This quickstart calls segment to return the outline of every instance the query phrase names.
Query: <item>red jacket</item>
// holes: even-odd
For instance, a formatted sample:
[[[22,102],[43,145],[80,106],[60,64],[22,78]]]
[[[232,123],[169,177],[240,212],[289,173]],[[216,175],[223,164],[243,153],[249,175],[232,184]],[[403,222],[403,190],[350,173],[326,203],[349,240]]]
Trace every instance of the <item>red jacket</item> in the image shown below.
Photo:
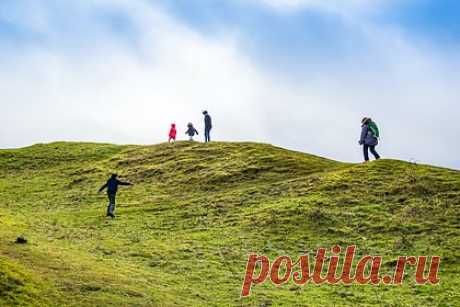
[[[169,134],[169,138],[171,138],[175,139],[176,137],[177,132],[175,126],[175,124],[172,124],[171,127]]]

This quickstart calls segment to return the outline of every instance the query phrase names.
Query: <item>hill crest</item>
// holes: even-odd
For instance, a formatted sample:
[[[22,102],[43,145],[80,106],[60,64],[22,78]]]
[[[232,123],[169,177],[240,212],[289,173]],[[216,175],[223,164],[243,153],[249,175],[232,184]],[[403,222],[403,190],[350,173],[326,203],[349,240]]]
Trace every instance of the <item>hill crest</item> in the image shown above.
[[[263,144],[249,143],[213,143],[209,144],[182,142],[147,146],[57,142],[10,150],[0,150],[0,304],[13,305],[77,306],[132,305],[201,306],[206,303],[219,306],[260,305],[291,305],[358,304],[423,305],[428,300],[444,305],[453,305],[459,284],[458,269],[459,224],[460,172],[456,171],[392,160],[383,160],[366,164],[347,164]],[[416,286],[408,282],[401,287],[388,287],[376,296],[374,287],[350,286],[296,288],[292,285],[254,287],[252,297],[243,300],[239,297],[247,256],[252,251],[272,257],[286,254],[293,255],[335,245],[357,245],[362,252],[384,256],[390,262],[399,255],[441,255],[443,264],[440,286]],[[115,221],[105,219],[106,196],[96,192],[114,170],[135,185],[120,189]],[[23,245],[11,243],[23,235],[30,243]]]

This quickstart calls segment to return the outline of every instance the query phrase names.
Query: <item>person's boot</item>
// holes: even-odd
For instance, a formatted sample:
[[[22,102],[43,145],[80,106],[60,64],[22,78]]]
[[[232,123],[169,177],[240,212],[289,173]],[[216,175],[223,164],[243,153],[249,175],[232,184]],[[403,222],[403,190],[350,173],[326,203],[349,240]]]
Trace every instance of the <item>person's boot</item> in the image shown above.
[[[105,216],[109,217],[113,217],[111,218],[115,217],[113,216],[114,206],[113,204],[109,204],[108,208],[107,209],[107,215]]]
[[[112,219],[115,218],[114,212],[115,208],[115,204],[112,204],[110,208],[110,216]]]

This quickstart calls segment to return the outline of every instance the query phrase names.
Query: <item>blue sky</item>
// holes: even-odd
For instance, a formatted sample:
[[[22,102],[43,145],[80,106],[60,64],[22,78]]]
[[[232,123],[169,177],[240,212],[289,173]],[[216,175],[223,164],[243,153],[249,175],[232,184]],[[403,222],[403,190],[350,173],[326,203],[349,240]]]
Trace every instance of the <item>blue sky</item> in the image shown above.
[[[280,59],[324,56],[334,60],[355,52],[361,36],[355,29],[351,29],[339,14],[300,6],[296,9],[281,11],[262,5],[260,1],[216,0],[148,0],[152,4],[165,10],[170,14],[206,36],[215,37],[230,31],[235,31],[243,35],[245,48],[256,57],[278,58]],[[402,0],[400,1],[389,1],[390,5],[382,5],[378,12],[373,12],[366,16],[357,17],[379,25],[396,27],[406,35],[412,37],[415,41],[443,45],[438,47],[441,52],[445,48],[457,48],[460,42],[460,2],[455,0],[420,0],[416,1]],[[41,44],[48,37],[38,29],[26,25],[18,19],[22,11],[33,10],[32,2],[36,6],[49,6],[55,8],[50,17],[59,30],[79,36],[91,36],[91,30],[84,27],[85,20],[77,20],[77,25],[65,9],[69,5],[50,0],[32,1],[3,0],[1,5],[0,34],[2,44]],[[140,34],[135,32],[129,16],[119,9],[100,5],[105,9],[90,11],[84,18],[98,20],[116,35],[130,39]],[[97,3],[99,1],[68,1],[77,2]]]
[[[255,58],[261,58],[267,61],[278,60],[285,64],[291,62],[290,69],[298,67],[299,61],[315,61],[319,58],[326,58],[330,61],[339,63],[349,56],[354,57],[358,53],[369,54],[369,49],[358,50],[358,46],[363,38],[361,33],[355,28],[349,26],[345,18],[336,12],[331,12],[300,7],[296,10],[278,11],[266,6],[262,8],[256,1],[252,4],[243,4],[239,1],[199,0],[195,1],[179,0],[161,0],[161,4],[173,15],[182,20],[205,35],[213,36],[230,29],[244,34],[244,48]],[[431,44],[437,48],[439,52],[457,52],[460,42],[460,2],[453,0],[429,0],[407,1],[393,1],[368,15],[358,15],[351,18],[362,18],[368,22],[379,26],[394,27],[419,44]]]
[[[335,40],[334,34],[344,26],[340,16],[334,13],[300,8],[298,10],[281,13],[273,10],[269,7],[261,7],[254,4],[244,5],[237,1],[201,0],[192,1],[182,0],[163,0],[159,2],[176,16],[205,33],[212,33],[220,28],[235,27],[244,30],[258,38],[269,39],[264,41],[270,43],[296,43],[296,39],[303,37],[306,31],[315,36],[320,36],[324,33]],[[460,31],[460,23],[459,19],[460,9],[460,2],[455,0],[419,0],[417,1],[395,1],[380,11],[366,17],[378,23],[389,24],[400,27],[412,35],[435,41],[441,39],[445,42],[458,42]],[[284,40],[276,34],[288,32],[288,41]],[[276,33],[272,41],[266,34],[268,31]]]
[[[460,2],[452,0],[197,0],[67,0],[5,0],[0,3],[0,87],[6,127],[0,133],[0,147],[14,147],[56,140],[83,140],[122,143],[151,143],[163,141],[169,123],[202,122],[200,111],[205,108],[210,110],[216,122],[215,137],[224,140],[250,140],[268,142],[341,160],[360,161],[361,154],[356,142],[361,116],[373,116],[383,129],[381,149],[384,156],[460,168],[460,158],[449,153],[460,149],[455,140],[460,131],[456,124],[459,119],[458,97],[460,58]]]

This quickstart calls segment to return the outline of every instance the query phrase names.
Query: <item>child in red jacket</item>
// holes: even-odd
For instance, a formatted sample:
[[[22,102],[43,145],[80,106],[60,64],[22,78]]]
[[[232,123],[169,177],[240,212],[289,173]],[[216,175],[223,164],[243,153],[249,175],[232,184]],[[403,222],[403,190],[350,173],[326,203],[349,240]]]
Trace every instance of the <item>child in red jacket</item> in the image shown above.
[[[175,142],[176,140],[176,136],[177,132],[176,130],[176,126],[175,124],[171,124],[171,128],[169,134],[169,142]]]

